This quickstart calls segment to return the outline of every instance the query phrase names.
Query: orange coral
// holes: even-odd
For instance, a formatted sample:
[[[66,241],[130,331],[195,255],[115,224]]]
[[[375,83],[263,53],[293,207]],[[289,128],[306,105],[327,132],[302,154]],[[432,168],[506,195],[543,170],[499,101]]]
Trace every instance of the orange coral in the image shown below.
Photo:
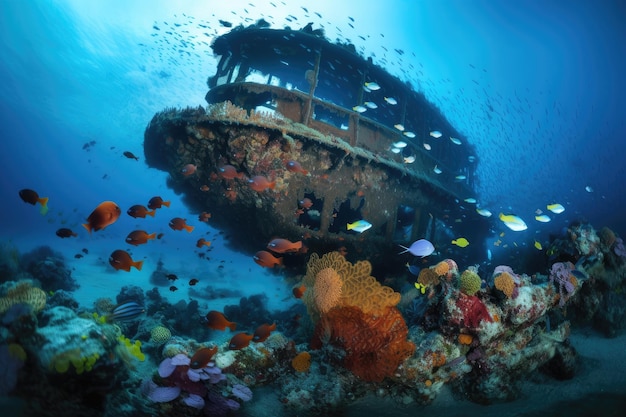
[[[388,307],[378,315],[368,314],[353,306],[336,307],[323,315],[317,324],[311,346],[316,350],[327,344],[342,349],[345,353],[341,364],[359,377],[367,381],[380,382],[386,377],[391,377],[402,362],[414,353],[415,347],[413,343],[407,340],[408,329],[404,320],[396,307]]]
[[[307,266],[307,272],[301,284],[308,288],[313,288],[313,291],[306,291],[302,299],[307,307],[308,312],[313,321],[317,321],[320,314],[324,312],[316,302],[317,285],[325,286],[329,283],[331,272],[327,271],[321,272],[326,269],[330,269],[341,279],[341,296],[338,303],[333,303],[325,301],[321,304],[329,308],[333,306],[355,306],[360,308],[363,312],[376,314],[384,312],[386,307],[395,306],[399,303],[401,295],[390,288],[382,285],[371,275],[371,264],[367,261],[360,261],[354,264],[350,263],[338,252],[331,252],[319,257],[316,253],[312,254]],[[337,291],[330,293],[320,289],[320,302],[323,294],[336,295]],[[319,280],[321,275],[324,280]]]
[[[313,294],[315,305],[320,313],[325,313],[338,304],[342,295],[342,283],[341,278],[333,268],[325,268],[317,274]]]
[[[425,268],[420,271],[417,281],[419,283],[426,286],[437,286],[440,282],[439,276],[435,270],[430,268]]]
[[[308,352],[304,351],[295,356],[292,360],[291,364],[294,369],[298,372],[305,372],[309,370],[311,363],[311,356]]]
[[[463,333],[458,335],[458,342],[463,345],[471,345],[472,341],[473,343],[473,339],[472,335],[468,334],[463,334]]]
[[[513,277],[507,272],[502,272],[494,278],[494,282],[495,288],[503,292],[508,298],[512,298],[515,288],[515,282]]]
[[[450,268],[449,264],[444,260],[444,261],[439,262],[438,264],[434,266],[434,272],[439,276],[443,276],[447,274],[449,272]]]

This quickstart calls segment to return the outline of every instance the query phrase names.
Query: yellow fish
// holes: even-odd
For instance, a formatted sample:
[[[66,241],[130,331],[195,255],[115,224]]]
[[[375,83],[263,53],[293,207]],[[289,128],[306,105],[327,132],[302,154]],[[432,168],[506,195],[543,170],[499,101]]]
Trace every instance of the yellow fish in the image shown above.
[[[414,284],[416,289],[420,290],[421,294],[425,294],[425,289],[426,291],[427,286],[418,282],[414,282],[416,283]]]
[[[460,238],[454,240],[453,239],[451,243],[458,246],[462,248],[466,247],[469,245],[469,241],[465,238],[462,237]]]
[[[542,250],[542,246],[539,242],[535,240],[534,243],[534,247],[539,250]]]

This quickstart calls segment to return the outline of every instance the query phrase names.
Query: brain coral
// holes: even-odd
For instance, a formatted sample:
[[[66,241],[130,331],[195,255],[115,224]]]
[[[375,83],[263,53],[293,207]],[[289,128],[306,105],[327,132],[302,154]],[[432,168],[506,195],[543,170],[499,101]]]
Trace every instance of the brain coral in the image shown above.
[[[513,298],[515,287],[515,282],[512,276],[507,272],[502,272],[494,278],[494,284],[495,288],[499,290],[505,294],[509,298]]]
[[[331,269],[341,279],[341,296],[337,306],[356,306],[366,313],[384,312],[386,307],[398,305],[401,295],[390,288],[382,285],[371,275],[371,264],[367,261],[362,261],[352,264],[337,252],[331,252],[319,257],[316,253],[312,254],[307,266],[307,272],[301,283],[308,288],[313,288],[313,291],[306,291],[302,299],[307,306],[308,311],[313,321],[317,321],[320,311],[315,300],[316,288],[321,272],[326,269]],[[332,274],[326,270],[322,275],[326,280],[320,281],[320,285],[326,285],[328,277]]]
[[[470,269],[466,269],[461,275],[460,284],[460,290],[464,293],[468,295],[473,295],[480,290],[481,286],[481,279],[479,275],[474,271]]]
[[[171,333],[169,329],[165,327],[161,326],[155,326],[151,331],[151,336],[150,341],[158,345],[161,345],[168,341],[171,337]]]
[[[44,291],[37,287],[33,287],[31,283],[27,281],[23,281],[18,283],[7,291],[4,297],[0,298],[0,314],[5,312],[12,306],[16,304],[23,303],[27,304],[31,307],[33,312],[36,313],[40,312],[46,306],[46,295]]]

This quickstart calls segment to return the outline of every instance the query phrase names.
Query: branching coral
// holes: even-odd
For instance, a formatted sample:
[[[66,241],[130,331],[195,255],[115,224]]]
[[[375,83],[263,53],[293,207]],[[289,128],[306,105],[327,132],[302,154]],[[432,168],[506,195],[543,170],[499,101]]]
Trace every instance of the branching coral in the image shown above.
[[[374,314],[384,313],[386,307],[398,305],[401,297],[399,293],[395,292],[390,288],[382,285],[371,275],[371,264],[367,261],[362,261],[352,264],[337,252],[330,252],[320,258],[316,253],[312,255],[307,265],[307,273],[302,282],[307,289],[312,287],[313,291],[306,291],[303,298],[311,317],[315,322],[323,311],[316,301],[316,294],[318,294],[321,304],[324,309],[334,306],[356,306],[364,312]],[[338,302],[332,302],[339,292],[336,277],[341,280],[340,298]],[[324,294],[330,298],[321,302],[321,294]],[[317,291],[318,279],[321,286],[326,289]],[[333,283],[333,287],[329,287],[329,283]],[[335,288],[331,292],[330,288]]]
[[[385,377],[391,377],[400,364],[414,352],[416,346],[407,339],[408,329],[397,308],[388,306],[383,313],[377,316],[366,313],[354,306],[346,306],[332,309],[328,314],[323,315],[317,325],[311,345],[315,350],[321,348],[326,344],[341,349],[346,353],[340,363],[346,368],[365,381],[381,382]]]

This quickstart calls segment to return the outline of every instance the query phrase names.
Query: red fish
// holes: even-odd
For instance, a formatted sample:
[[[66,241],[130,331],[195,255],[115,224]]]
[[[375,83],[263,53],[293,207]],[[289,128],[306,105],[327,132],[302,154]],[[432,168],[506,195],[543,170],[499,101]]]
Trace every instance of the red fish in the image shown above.
[[[230,165],[223,165],[223,166],[219,168],[219,174],[222,178],[231,180],[232,179],[236,178],[243,179],[245,175],[241,172],[237,172],[236,168],[234,166]]]
[[[229,350],[239,350],[244,348],[248,346],[253,337],[253,335],[247,333],[241,332],[232,337],[229,343]]]
[[[98,231],[114,223],[118,219],[121,214],[121,210],[113,201],[105,201],[96,207],[87,219],[87,223],[82,225],[89,232]]]
[[[273,268],[278,265],[282,265],[282,258],[278,258],[274,256],[270,253],[266,251],[259,251],[253,256],[253,260],[259,265],[263,267]]]
[[[306,290],[306,286],[302,285],[298,286],[300,287],[294,287],[292,290],[294,297],[300,299],[304,294]]]
[[[217,352],[218,348],[216,346],[212,348],[202,348],[195,352],[191,358],[189,367],[192,369],[198,369],[206,367],[212,358]]]
[[[196,243],[196,247],[201,248],[204,246],[210,247],[211,243],[210,241],[206,241],[204,238],[200,238]]]
[[[263,176],[257,175],[248,180],[250,187],[257,192],[261,192],[267,189],[275,189],[275,181],[270,182],[267,178]]]
[[[148,203],[148,208],[152,210],[155,210],[160,208],[163,206],[170,207],[170,201],[165,201],[159,196],[155,196],[150,199]]]
[[[65,228],[61,228],[56,231],[56,235],[62,238],[76,237],[78,235],[71,230],[72,229]]]
[[[38,193],[33,190],[29,189],[23,189],[19,191],[19,195],[22,200],[27,203],[34,205],[38,202],[41,206],[40,212],[43,216],[48,212],[48,208],[47,203],[49,199],[48,197],[39,197]]]
[[[208,221],[211,217],[211,213],[206,212],[202,212],[198,217],[199,221],[204,222],[208,222]]]
[[[130,233],[126,238],[126,242],[132,245],[138,245],[147,243],[147,241],[156,238],[156,233],[149,234],[142,230],[137,230]]]
[[[313,204],[312,200],[308,198],[305,198],[299,201],[299,206],[306,209],[310,209],[313,205]]]
[[[186,230],[190,233],[194,230],[194,226],[191,226],[186,224],[186,220],[179,217],[177,217],[170,220],[169,225],[173,230],[181,230],[185,229]]]
[[[187,164],[182,168],[181,173],[185,176],[189,176],[195,173],[197,169],[196,165],[192,164]]]
[[[131,267],[135,267],[138,271],[142,269],[143,261],[133,261],[129,253],[123,250],[116,250],[109,256],[109,262],[112,267],[117,270],[123,270],[129,272]]]
[[[236,328],[236,323],[229,321],[224,315],[224,314],[218,311],[213,310],[206,314],[206,326],[212,329],[217,330],[225,330],[227,326],[233,332]]]
[[[210,187],[207,185],[205,184],[200,187],[200,189],[201,191],[206,192],[210,190]]]
[[[253,336],[252,340],[257,343],[265,341],[268,338],[272,331],[276,330],[276,322],[271,325],[270,325],[266,323],[257,327]]]
[[[150,212],[145,206],[141,205],[133,205],[127,210],[127,214],[134,218],[145,218],[147,214],[153,217],[154,217],[156,210],[152,210]]]
[[[290,160],[285,163],[286,169],[290,172],[302,173],[304,175],[308,175],[308,171],[303,168],[300,163],[294,160]]]
[[[268,243],[267,248],[276,253],[281,253],[279,254],[297,252],[302,249],[302,241],[294,242],[296,243],[290,241],[286,239],[282,239],[278,238],[279,239],[274,239]]]

